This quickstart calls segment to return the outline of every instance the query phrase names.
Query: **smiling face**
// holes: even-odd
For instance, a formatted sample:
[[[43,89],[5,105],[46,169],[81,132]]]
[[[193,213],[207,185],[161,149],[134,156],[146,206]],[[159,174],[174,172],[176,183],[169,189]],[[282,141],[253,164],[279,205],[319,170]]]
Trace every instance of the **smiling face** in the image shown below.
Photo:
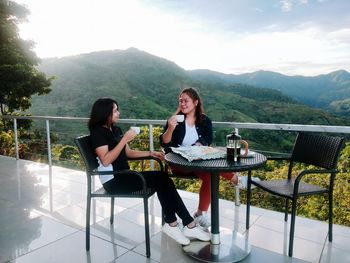
[[[195,114],[196,108],[198,104],[198,100],[193,100],[188,94],[184,93],[182,93],[179,98],[179,107],[181,112],[186,115],[191,114]]]

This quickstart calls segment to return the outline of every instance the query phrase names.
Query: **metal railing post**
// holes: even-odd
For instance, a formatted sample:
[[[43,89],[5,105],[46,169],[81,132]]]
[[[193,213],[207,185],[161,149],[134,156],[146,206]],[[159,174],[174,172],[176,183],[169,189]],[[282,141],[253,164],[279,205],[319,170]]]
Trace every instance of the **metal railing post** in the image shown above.
[[[239,172],[237,172],[234,174],[238,177],[238,181],[236,186],[235,187],[235,204],[236,206],[240,206],[241,204],[240,199],[240,195],[239,180]]]
[[[154,147],[153,134],[153,125],[151,124],[149,124],[149,147],[150,151],[154,151]],[[151,160],[150,167],[151,165],[151,170],[154,170],[154,160]]]
[[[236,173],[237,179],[237,185],[235,187],[235,204],[236,206],[240,206],[241,202],[240,201],[240,195],[239,180],[240,173],[238,172]],[[237,135],[239,135],[239,130],[238,128],[234,128],[236,131]]]
[[[50,130],[49,121],[50,120],[46,119],[46,127],[47,141],[48,157],[48,161],[50,168],[52,165],[51,150],[51,145],[50,134]]]
[[[19,155],[18,140],[17,124],[17,120],[18,119],[14,118],[14,130],[15,148],[16,160],[19,160]]]

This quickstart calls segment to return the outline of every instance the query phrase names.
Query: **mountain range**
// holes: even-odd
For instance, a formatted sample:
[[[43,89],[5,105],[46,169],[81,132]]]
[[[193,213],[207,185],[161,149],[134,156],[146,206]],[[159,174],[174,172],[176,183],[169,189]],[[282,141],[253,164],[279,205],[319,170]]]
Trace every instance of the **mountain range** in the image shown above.
[[[121,118],[160,119],[166,119],[174,113],[177,107],[179,93],[184,86],[194,86],[199,90],[204,102],[205,112],[213,121],[309,124],[330,125],[350,125],[350,119],[345,116],[337,116],[324,110],[311,107],[305,104],[297,92],[295,96],[283,94],[282,89],[277,91],[275,86],[267,83],[280,83],[280,87],[293,86],[291,82],[294,78],[271,72],[259,72],[234,76],[216,72],[199,70],[193,71],[187,71],[170,61],[133,48],[125,50],[102,51],[60,58],[43,59],[39,69],[49,76],[55,76],[51,92],[43,96],[33,96],[32,101],[32,106],[28,111],[34,115],[88,117],[93,102],[100,97],[112,97],[118,101]],[[272,132],[250,131],[253,135],[258,134],[261,141],[272,146],[279,146],[284,145],[284,138],[274,139]],[[345,82],[346,71],[343,76],[334,74],[333,79]],[[269,80],[268,76],[278,76],[275,80]],[[329,86],[330,73],[325,80]],[[60,129],[73,129],[70,125]],[[250,79],[251,83],[243,83]],[[315,85],[309,87],[315,89]],[[216,136],[222,138],[222,134]],[[235,76],[239,81],[234,80]]]
[[[296,100],[312,107],[322,108],[322,109],[339,114],[345,115],[349,115],[350,111],[350,73],[344,70],[340,70],[325,74],[312,77],[300,76],[287,76],[279,73],[267,71],[259,71],[251,73],[247,73],[238,75],[230,74],[225,74],[218,72],[207,70],[193,70],[188,72],[193,79],[212,83],[231,84],[240,83],[249,85],[260,88],[269,88],[277,90],[290,97]]]
[[[338,101],[346,101],[347,95],[350,91],[350,74],[345,71],[339,71],[315,77],[287,76],[278,73],[262,71],[238,75],[226,74],[205,70],[197,70],[187,71],[170,61],[133,48],[125,50],[102,51],[61,58],[44,59],[39,68],[48,75],[56,77],[52,86],[52,92],[45,96],[37,96],[33,98],[33,105],[30,110],[33,114],[40,114],[64,116],[87,116],[92,103],[96,98],[104,96],[113,96],[119,101],[125,118],[165,118],[175,111],[177,104],[177,95],[184,85],[190,85],[198,87],[205,103],[206,110],[216,121],[247,121],[297,123],[317,123],[321,119],[327,120],[319,124],[327,124],[332,123],[331,119],[336,117],[329,113],[306,106],[326,108]],[[300,115],[294,116],[296,110],[302,112],[309,113],[309,117],[305,118]]]

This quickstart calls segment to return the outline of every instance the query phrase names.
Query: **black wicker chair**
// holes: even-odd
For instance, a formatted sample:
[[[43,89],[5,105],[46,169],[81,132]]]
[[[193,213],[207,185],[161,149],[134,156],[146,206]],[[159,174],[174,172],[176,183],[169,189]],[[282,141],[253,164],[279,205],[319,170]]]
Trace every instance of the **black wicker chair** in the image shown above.
[[[299,133],[298,135],[290,158],[285,160],[289,160],[289,166],[287,179],[263,181],[252,181],[250,175],[248,179],[247,200],[246,229],[249,229],[250,200],[251,196],[251,184],[274,195],[285,198],[285,221],[288,221],[288,208],[289,200],[292,200],[291,215],[291,220],[289,242],[289,250],[288,255],[292,258],[293,252],[293,244],[296,212],[297,208],[297,198],[300,196],[306,196],[322,194],[328,194],[328,198],[329,212],[328,217],[329,229],[328,238],[331,243],[332,239],[332,221],[333,199],[333,189],[335,177],[337,171],[336,169],[339,155],[344,143],[343,138],[312,134],[308,133]],[[302,179],[306,174],[319,174],[319,176],[325,176],[329,174],[329,181],[327,187],[321,187],[314,184],[303,182]],[[296,163],[301,163],[314,166],[314,169],[304,170],[298,174],[295,178],[292,178],[293,165]]]
[[[90,221],[91,199],[97,197],[107,197],[111,198],[111,210],[110,223],[113,224],[114,216],[114,198],[118,197],[137,198],[143,198],[144,208],[145,233],[146,247],[146,256],[150,258],[150,241],[149,230],[148,207],[148,198],[152,196],[155,192],[155,189],[151,188],[147,188],[146,182],[143,175],[136,171],[127,170],[106,172],[98,172],[97,169],[98,165],[95,152],[92,148],[90,141],[90,135],[78,137],[74,141],[78,148],[85,165],[87,178],[87,197],[86,220],[86,250],[90,250]],[[92,176],[95,176],[105,174],[122,174],[120,173],[126,174],[125,173],[137,175],[140,179],[142,181],[143,189],[139,191],[114,193],[113,194],[109,193],[102,187],[96,190],[92,188]],[[158,159],[150,157],[145,158],[141,158],[135,159],[132,160],[141,160],[152,159],[156,160],[159,164],[161,170],[163,170],[163,166],[162,162]]]

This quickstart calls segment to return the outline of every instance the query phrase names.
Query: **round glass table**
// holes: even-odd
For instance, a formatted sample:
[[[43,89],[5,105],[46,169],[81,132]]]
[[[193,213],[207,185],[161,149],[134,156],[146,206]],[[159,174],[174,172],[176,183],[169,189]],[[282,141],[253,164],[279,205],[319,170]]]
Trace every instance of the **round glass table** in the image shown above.
[[[192,241],[189,245],[183,247],[184,252],[191,257],[204,262],[237,262],[249,255],[251,249],[247,235],[242,235],[235,230],[231,233],[225,233],[220,236],[219,215],[219,174],[222,172],[235,172],[248,171],[248,176],[251,176],[251,171],[260,168],[265,165],[267,159],[265,156],[259,153],[255,153],[246,158],[242,157],[236,162],[227,160],[226,158],[203,160],[198,160],[190,161],[177,154],[170,152],[165,155],[165,160],[169,166],[179,168],[190,171],[205,171],[211,173],[211,241],[209,242]]]

